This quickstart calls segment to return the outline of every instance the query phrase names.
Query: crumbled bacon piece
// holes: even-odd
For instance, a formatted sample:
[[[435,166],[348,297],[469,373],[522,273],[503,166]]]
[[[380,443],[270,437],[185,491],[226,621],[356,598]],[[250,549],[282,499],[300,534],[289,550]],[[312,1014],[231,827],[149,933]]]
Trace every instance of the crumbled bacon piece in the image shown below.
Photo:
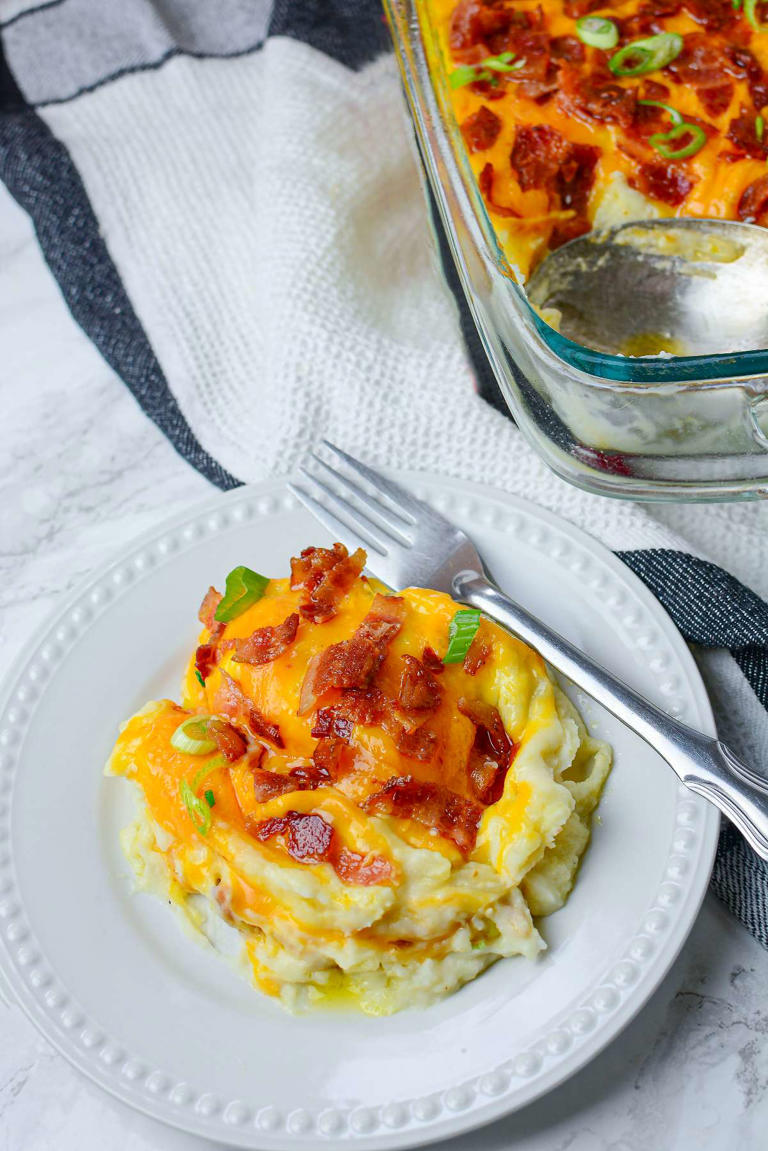
[[[468,148],[472,152],[484,151],[493,146],[501,129],[501,119],[492,111],[483,104],[479,109],[468,117],[461,125],[461,131]]]
[[[664,102],[668,100],[670,95],[670,89],[664,84],[654,80],[646,79],[642,91],[642,98],[648,100],[652,100]]]
[[[745,155],[755,159],[763,160],[768,157],[768,141],[764,137],[758,140],[754,113],[742,105],[739,115],[731,120],[727,134],[728,139],[734,144],[740,155]]]
[[[742,221],[768,227],[768,173],[748,185],[740,197],[737,209],[738,218]]]
[[[424,648],[421,659],[423,666],[434,675],[443,673],[444,667],[443,661],[431,647],[428,646]]]
[[[223,597],[212,585],[208,590],[202,602],[198,612],[198,617],[200,621],[209,631],[213,631],[216,624],[215,617],[215,613]]]
[[[426,762],[434,756],[438,742],[437,734],[425,724],[423,724],[413,729],[403,727],[395,728],[392,732],[396,748],[404,757]]]
[[[484,165],[478,177],[478,186],[489,208],[493,213],[502,217],[509,217],[520,218],[520,213],[508,206],[497,204],[493,194],[494,172],[494,165],[489,162]]]
[[[366,617],[350,639],[331,645],[313,657],[307,668],[302,686],[298,714],[306,715],[313,709],[318,699],[332,689],[364,689],[369,686],[386,655],[389,644],[401,628],[405,617],[405,604],[401,597],[377,595]]]
[[[212,703],[213,710],[246,727],[256,736],[264,738],[279,748],[285,746],[278,726],[267,719],[243,692],[239,685],[227,672],[222,669],[220,683],[216,690]]]
[[[330,785],[332,777],[326,768],[314,764],[293,768],[287,773],[279,773],[259,767],[251,769],[254,781],[254,793],[257,802],[264,803],[280,795],[296,791],[312,790]]]
[[[547,125],[521,125],[516,130],[514,143],[510,157],[511,166],[523,191],[535,188],[551,188],[563,161],[567,155],[570,146],[561,133]]]
[[[336,614],[339,602],[347,594],[365,566],[366,554],[362,549],[358,549],[350,556],[346,548],[340,543],[335,543],[331,549],[311,547],[303,550],[299,557],[291,558],[291,589],[304,591],[304,601],[299,609],[302,616],[316,623],[325,622]]]
[[[739,16],[730,0],[683,0],[683,7],[696,22],[703,25],[710,31],[720,31],[731,26]]]
[[[641,5],[633,15],[616,20],[619,26],[621,43],[624,44],[640,38],[644,38],[664,31],[664,27],[661,22],[664,17],[675,15],[681,7],[681,0],[650,0],[650,2]]]
[[[593,11],[604,6],[603,0],[565,0],[564,9],[567,16],[572,19],[577,19],[592,12]]]
[[[464,63],[476,63],[490,54],[492,46],[488,44],[489,38],[508,29],[512,20],[511,14],[505,9],[488,5],[481,0],[460,0],[452,15],[449,38],[450,48],[455,59]]]
[[[717,117],[723,114],[729,107],[733,96],[734,86],[730,80],[721,84],[708,87],[697,87],[697,95],[705,111],[712,117]]]
[[[565,35],[549,39],[549,49],[552,59],[561,60],[571,63],[580,63],[584,61],[586,55],[584,46],[579,39],[573,36]]]
[[[426,669],[419,659],[405,653],[401,658],[405,666],[402,673],[398,693],[398,702],[404,711],[433,711],[439,706],[442,694],[441,689],[431,672]]]
[[[748,48],[730,44],[725,47],[726,60],[730,73],[740,78],[746,78],[752,100],[756,109],[762,109],[768,102],[768,77],[759,62]]]
[[[263,843],[277,836],[284,837],[285,848],[291,856],[299,862],[308,864],[328,862],[333,866],[342,882],[357,885],[372,885],[390,882],[393,877],[393,868],[386,858],[370,853],[362,855],[338,844],[338,836],[333,827],[318,813],[302,813],[290,811],[284,815],[256,823],[248,830]]]
[[[195,661],[195,667],[204,680],[209,676],[211,672],[218,662],[218,645],[215,643],[206,643],[198,646],[196,650]]]
[[[694,181],[678,166],[673,163],[658,162],[640,164],[637,177],[630,180],[630,183],[652,198],[673,206],[681,204],[694,186]]]
[[[492,647],[478,632],[473,639],[467,652],[464,658],[463,665],[464,671],[473,677],[487,661],[490,657],[492,653]]]
[[[559,195],[562,208],[573,210],[580,217],[586,212],[589,196],[594,183],[595,169],[600,157],[600,149],[591,145],[572,144],[557,174],[556,189]]]
[[[463,855],[468,855],[474,847],[482,811],[481,805],[438,784],[416,780],[411,775],[392,778],[378,791],[369,796],[362,805],[366,812],[412,819],[436,831],[454,842]]]
[[[249,637],[234,639],[235,661],[254,665],[261,665],[275,660],[287,650],[295,639],[299,623],[299,615],[293,612],[278,626],[266,626],[255,629]]]
[[[475,726],[475,736],[468,763],[468,778],[471,791],[477,800],[486,805],[497,802],[501,797],[507,772],[516,747],[509,738],[497,709],[479,700],[468,700],[463,698],[458,701],[458,708]]]
[[[346,740],[336,737],[322,737],[318,741],[313,751],[313,763],[318,770],[326,773],[330,779],[334,779],[343,773],[344,760],[349,750]]]
[[[550,57],[550,42],[547,33],[542,30],[524,28],[515,34],[510,41],[510,49],[515,52],[517,62],[522,62],[520,67],[505,75],[506,82],[516,85],[524,96],[541,104],[546,102],[558,88],[558,66]]]
[[[337,708],[330,707],[318,709],[310,734],[314,738],[321,739],[330,737],[348,741],[352,733],[353,722],[348,716],[341,714]]]
[[[581,76],[573,69],[564,69],[562,87],[557,100],[566,113],[601,122],[614,123],[625,129],[632,123],[635,111],[636,93],[633,88],[625,88],[618,84],[610,73],[595,72],[586,76]]]
[[[207,729],[209,734],[215,741],[218,749],[230,763],[241,758],[247,752],[247,742],[239,732],[230,724],[220,718],[214,718],[209,721]]]

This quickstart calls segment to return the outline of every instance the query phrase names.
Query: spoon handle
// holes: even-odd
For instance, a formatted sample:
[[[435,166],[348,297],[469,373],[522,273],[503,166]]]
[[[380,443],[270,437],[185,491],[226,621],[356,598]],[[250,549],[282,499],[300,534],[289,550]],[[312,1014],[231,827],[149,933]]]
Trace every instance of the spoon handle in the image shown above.
[[[768,861],[768,781],[741,762],[727,746],[717,739],[703,734],[673,718],[588,657],[502,592],[478,572],[463,571],[454,578],[453,589],[456,598],[484,612],[538,650],[543,658],[605,707],[661,754],[688,788],[713,803],[741,832],[760,857]]]

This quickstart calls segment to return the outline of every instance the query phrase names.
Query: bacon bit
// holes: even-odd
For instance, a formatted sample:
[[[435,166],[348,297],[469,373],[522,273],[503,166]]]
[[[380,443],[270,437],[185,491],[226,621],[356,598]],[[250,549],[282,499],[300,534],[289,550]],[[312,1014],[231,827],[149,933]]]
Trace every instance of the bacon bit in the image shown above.
[[[209,675],[218,662],[218,647],[216,643],[207,643],[198,646],[196,650],[195,661],[195,667],[205,681]]]
[[[642,94],[642,99],[661,101],[669,100],[670,90],[665,84],[652,80],[646,80],[643,87]]]
[[[239,638],[234,641],[235,652],[234,661],[253,665],[261,665],[273,661],[285,652],[295,639],[299,622],[299,615],[293,612],[280,625],[257,628],[247,638]]]
[[[615,82],[611,74],[598,72],[581,78],[574,69],[564,69],[562,87],[558,97],[560,105],[566,113],[601,122],[615,123],[626,130],[631,124],[634,116],[636,100],[636,90],[623,87]]]
[[[285,848],[291,856],[299,862],[309,864],[323,862],[331,863],[342,882],[364,886],[385,883],[393,879],[392,865],[383,857],[369,853],[364,856],[338,845],[338,837],[333,827],[318,813],[306,814],[289,810],[285,815],[266,820],[251,826],[250,832],[263,843],[277,835],[284,836]]]
[[[351,638],[332,645],[315,655],[309,663],[301,689],[298,713],[302,717],[310,712],[320,697],[332,689],[363,689],[368,687],[385,657],[390,642],[400,630],[404,621],[406,609],[402,597],[377,595],[367,615]]]
[[[755,114],[742,105],[740,111],[739,116],[731,120],[727,134],[728,139],[733,142],[740,154],[756,159],[764,160],[768,155],[768,140],[761,140],[757,138],[755,123]]]
[[[251,768],[254,780],[254,793],[257,802],[264,803],[278,796],[296,791],[312,790],[330,785],[332,781],[332,777],[326,768],[315,765],[308,765],[291,769],[288,773],[278,773],[259,767]]]
[[[343,740],[347,743],[352,733],[353,723],[350,718],[339,713],[338,708],[320,708],[316,714],[313,726],[310,733],[313,738],[321,739],[330,737]]]
[[[599,147],[580,144],[572,144],[566,157],[561,166],[557,176],[556,187],[563,209],[572,210],[580,217],[585,213],[590,193],[594,183],[595,169],[601,155]]]
[[[697,95],[706,113],[712,117],[717,117],[723,114],[729,107],[733,96],[734,86],[732,82],[728,81],[722,84],[710,87],[697,87]]]
[[[671,206],[677,206],[683,202],[693,187],[695,182],[688,177],[685,172],[673,163],[659,162],[641,164],[637,177],[630,179],[630,185],[638,188],[653,199],[659,200]]]
[[[744,222],[768,226],[768,174],[762,176],[747,186],[740,198],[737,209],[738,218]]]
[[[516,130],[515,139],[510,158],[511,166],[516,175],[522,191],[538,188],[551,188],[562,163],[568,154],[569,145],[560,132],[548,125],[520,125]]]
[[[467,118],[460,127],[468,148],[472,152],[484,151],[493,146],[497,139],[502,125],[501,119],[492,111],[483,104],[478,110]]]
[[[642,38],[665,31],[661,21],[664,17],[676,15],[681,6],[681,0],[651,0],[651,2],[644,4],[631,16],[616,21],[620,30],[620,37],[622,44],[640,38]]]
[[[363,549],[357,549],[351,557],[342,543],[335,543],[331,549],[311,547],[303,550],[299,557],[291,558],[291,589],[305,592],[305,598],[299,610],[302,616],[316,623],[326,622],[336,614],[339,602],[348,592],[364,568],[367,556]]]
[[[492,647],[477,633],[473,639],[467,652],[464,658],[463,665],[464,671],[469,675],[474,676],[487,661],[492,653]]]
[[[247,742],[243,737],[232,725],[221,719],[214,718],[208,722],[207,732],[215,741],[218,749],[230,763],[242,758],[247,750]]]
[[[441,658],[437,654],[430,646],[424,648],[421,659],[424,667],[434,675],[443,673],[444,669],[444,665]]]
[[[731,44],[725,48],[727,70],[739,78],[746,78],[751,96],[756,109],[762,109],[768,102],[768,77],[760,64],[749,49]]]
[[[696,22],[703,25],[710,31],[720,31],[731,26],[739,18],[730,0],[683,0],[682,6]]]
[[[347,741],[337,737],[324,737],[319,739],[313,751],[313,762],[317,770],[326,773],[331,780],[344,773],[343,766],[343,760],[348,749]]]
[[[215,618],[215,612],[219,605],[223,597],[213,586],[210,586],[200,606],[198,613],[198,617],[200,621],[211,633],[217,625]]]
[[[221,681],[216,691],[212,703],[215,711],[227,716],[233,721],[246,726],[255,736],[264,738],[279,748],[283,748],[284,744],[279,727],[269,721],[245,695],[238,684],[227,672],[221,669]]]
[[[512,19],[511,14],[503,9],[490,7],[479,0],[460,0],[452,15],[449,39],[451,51],[455,59],[463,63],[478,63],[479,59],[469,59],[466,54],[479,47],[483,50],[480,60],[491,54],[490,47],[486,42],[490,36],[508,30]]]
[[[580,63],[584,61],[586,55],[584,45],[576,37],[565,35],[549,39],[549,50],[553,59],[560,60],[570,63]]]
[[[435,752],[438,741],[437,734],[423,723],[414,729],[410,730],[402,726],[394,730],[393,736],[396,748],[405,757],[425,762],[431,759]]]
[[[564,9],[566,15],[573,19],[577,19],[599,8],[604,7],[603,0],[565,0]]]
[[[486,805],[497,802],[501,797],[507,772],[516,749],[505,729],[497,709],[479,700],[468,700],[463,698],[458,701],[458,710],[475,724],[475,737],[467,765],[470,789],[477,800]]]
[[[504,217],[520,218],[520,213],[508,206],[498,204],[493,197],[494,165],[488,161],[481,171],[478,178],[478,184],[481,192],[490,210],[495,214]]]
[[[398,693],[398,702],[404,711],[433,711],[439,706],[442,694],[440,686],[432,675],[416,657],[405,654],[401,657],[405,666],[402,673]]]
[[[412,819],[428,827],[433,828],[440,834],[454,842],[461,853],[466,857],[473,850],[483,809],[479,804],[437,784],[419,781],[410,776],[391,778],[382,789],[368,797],[362,806],[369,813]]]
[[[505,75],[505,82],[517,85],[524,96],[540,104],[545,103],[558,88],[558,65],[551,60],[549,52],[550,44],[549,37],[545,31],[522,29],[509,42],[509,48],[515,52],[517,61],[524,61],[522,66]]]

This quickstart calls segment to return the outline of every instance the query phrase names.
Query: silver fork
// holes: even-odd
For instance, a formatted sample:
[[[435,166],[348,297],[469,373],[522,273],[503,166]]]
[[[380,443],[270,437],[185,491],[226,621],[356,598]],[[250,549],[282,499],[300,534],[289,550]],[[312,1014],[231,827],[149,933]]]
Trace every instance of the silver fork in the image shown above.
[[[424,502],[323,439],[326,458],[314,451],[299,469],[302,478],[288,485],[301,502],[350,549],[361,546],[367,550],[370,570],[392,588],[422,586],[444,591],[463,603],[479,609],[538,650],[549,663],[593,697],[661,754],[687,788],[709,800],[738,828],[760,857],[768,861],[768,781],[739,761],[727,745],[676,720],[607,671],[503,593],[491,579],[478,552],[467,535]]]

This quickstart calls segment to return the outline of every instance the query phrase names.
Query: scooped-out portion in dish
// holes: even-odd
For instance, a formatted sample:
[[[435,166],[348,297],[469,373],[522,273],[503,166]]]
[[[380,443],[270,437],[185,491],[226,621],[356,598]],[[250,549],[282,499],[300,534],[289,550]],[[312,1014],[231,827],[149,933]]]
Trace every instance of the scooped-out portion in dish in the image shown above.
[[[436,83],[448,83],[452,106],[481,192],[500,242],[521,282],[548,251],[588,231],[632,220],[674,216],[709,217],[768,225],[768,28],[762,6],[751,0],[634,0],[605,4],[593,0],[423,0],[440,44]]]
[[[310,547],[291,561],[290,579],[268,579],[242,566],[228,574],[224,596],[211,587],[199,611],[204,630],[184,676],[181,705],[165,699],[150,703],[124,724],[106,770],[135,782],[139,801],[138,816],[121,838],[140,887],[172,901],[195,930],[250,975],[257,987],[292,1010],[346,1003],[376,1016],[427,1004],[471,980],[500,957],[521,955],[532,961],[545,946],[533,919],[557,910],[568,897],[590,835],[590,820],[611,766],[610,748],[589,735],[574,706],[556,686],[539,655],[486,618],[434,590],[410,588],[395,595],[363,574],[365,552]]]

